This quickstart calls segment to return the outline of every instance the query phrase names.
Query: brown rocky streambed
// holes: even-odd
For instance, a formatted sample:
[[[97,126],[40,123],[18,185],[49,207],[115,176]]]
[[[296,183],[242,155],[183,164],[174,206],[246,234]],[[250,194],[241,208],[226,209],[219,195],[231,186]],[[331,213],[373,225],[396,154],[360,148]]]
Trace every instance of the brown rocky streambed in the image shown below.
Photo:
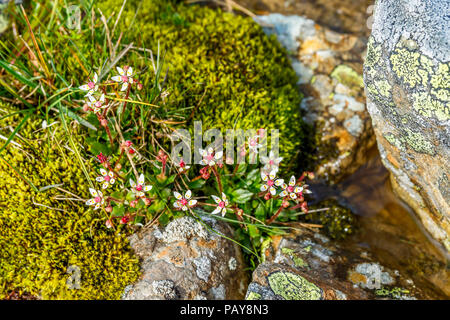
[[[357,216],[357,223],[358,227],[355,233],[339,243],[344,248],[354,252],[356,248],[365,248],[373,257],[377,261],[384,266],[398,271],[412,280],[415,286],[425,291],[430,298],[441,299],[448,299],[450,295],[450,284],[449,255],[445,248],[428,234],[409,207],[396,197],[392,189],[389,173],[382,165],[379,154],[376,148],[372,148],[369,161],[361,167],[353,174],[343,181],[332,187],[325,184],[317,184],[310,186],[317,196],[316,201],[334,198],[342,205],[352,210]]]

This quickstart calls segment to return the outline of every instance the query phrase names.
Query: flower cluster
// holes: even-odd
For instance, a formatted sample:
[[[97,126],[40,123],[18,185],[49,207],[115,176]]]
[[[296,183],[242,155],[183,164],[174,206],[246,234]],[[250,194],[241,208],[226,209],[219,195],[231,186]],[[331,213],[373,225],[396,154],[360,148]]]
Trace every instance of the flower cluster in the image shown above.
[[[304,181],[306,177],[312,178],[312,173],[305,173],[297,179],[293,175],[288,182],[277,176],[282,159],[271,150],[269,155],[260,157],[263,167],[254,169],[251,174],[246,171],[249,166],[240,167],[237,163],[231,172],[223,163],[224,151],[210,147],[198,150],[201,157],[199,175],[191,179],[193,171],[182,158],[176,164],[161,147],[153,159],[142,161],[136,165],[135,161],[139,161],[146,152],[139,153],[139,157],[134,156],[138,150],[129,138],[130,128],[122,130],[121,125],[109,126],[109,115],[119,111],[123,114],[128,102],[132,103],[136,100],[128,100],[130,94],[134,94],[131,89],[137,84],[139,90],[143,86],[136,80],[133,68],[129,66],[115,68],[119,74],[114,76],[105,84],[100,83],[97,73],[83,85],[78,88],[86,93],[85,110],[94,112],[108,136],[110,149],[107,154],[99,153],[97,159],[101,167],[95,180],[99,184],[98,188],[89,188],[92,198],[86,201],[86,205],[93,206],[94,210],[102,209],[108,216],[106,223],[107,228],[114,228],[114,219],[119,217],[119,223],[139,225],[151,216],[152,221],[163,213],[172,214],[177,211],[195,213],[192,209],[198,206],[205,208],[213,207],[209,214],[225,217],[228,213],[234,215],[243,228],[247,230],[247,224],[255,221],[250,212],[255,207],[248,206],[258,198],[263,198],[268,202],[264,207],[264,217],[268,217],[267,221],[256,220],[260,223],[270,224],[286,209],[293,210],[298,208],[305,212],[309,212],[304,196],[310,192]],[[250,150],[249,158],[257,156],[265,141],[265,130],[259,129],[257,134],[248,138],[240,153],[241,158],[246,156],[245,147]],[[204,179],[199,183],[200,187],[207,183],[213,175],[218,193],[209,197],[194,197],[189,186],[195,186],[194,181]],[[146,163],[153,163],[155,176],[148,176],[151,184],[146,183],[145,173],[138,173],[137,168]],[[124,99],[118,99],[122,104],[122,108],[110,97],[124,95]],[[117,89],[115,94],[108,95],[106,91],[108,87]],[[245,181],[247,172],[252,177],[250,182]],[[235,188],[231,187],[236,183],[241,187]],[[198,202],[203,198],[207,198],[206,202]],[[116,114],[115,120],[122,118]],[[167,205],[168,201],[172,202],[172,206]],[[187,189],[181,190],[183,184]],[[211,190],[209,185],[205,190]],[[116,131],[111,133],[111,128]],[[126,132],[126,140],[123,132]]]

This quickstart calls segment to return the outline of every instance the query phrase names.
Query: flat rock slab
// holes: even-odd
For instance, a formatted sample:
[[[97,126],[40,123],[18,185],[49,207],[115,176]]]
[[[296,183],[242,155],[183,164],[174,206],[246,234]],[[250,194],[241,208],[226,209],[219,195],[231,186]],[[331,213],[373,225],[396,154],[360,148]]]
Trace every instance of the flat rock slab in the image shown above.
[[[259,265],[253,273],[251,282],[246,295],[246,299],[291,300],[344,300],[367,299],[400,299],[433,298],[421,289],[416,287],[412,281],[398,272],[385,267],[373,259],[363,248],[356,245],[350,248],[344,247],[316,232],[306,229],[300,229],[288,235],[274,237],[272,243],[265,251],[265,262]]]

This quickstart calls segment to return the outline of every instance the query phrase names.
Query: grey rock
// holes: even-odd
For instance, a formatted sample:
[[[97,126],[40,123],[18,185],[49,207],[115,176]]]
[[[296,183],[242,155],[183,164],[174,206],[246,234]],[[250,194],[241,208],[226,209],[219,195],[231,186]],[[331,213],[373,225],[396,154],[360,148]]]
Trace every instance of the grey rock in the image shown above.
[[[222,234],[232,238],[232,231],[226,223],[217,221],[213,219],[203,218],[203,222],[217,232],[211,232],[202,224],[191,217],[183,217],[172,221],[164,229],[156,228],[144,230],[130,237],[130,244],[141,261],[141,275],[138,281],[125,289],[122,298],[129,300],[151,300],[160,299],[164,300],[187,299],[243,299],[248,280],[240,248],[232,242],[218,235]]]
[[[450,2],[446,0],[432,0],[426,1],[412,0],[381,0],[376,3],[373,26],[364,67],[364,79],[367,96],[367,107],[371,116],[383,164],[391,171],[394,190],[414,210],[429,233],[450,251],[450,202],[446,193],[449,188],[442,188],[441,182],[450,176],[450,148],[449,144],[450,120]]]

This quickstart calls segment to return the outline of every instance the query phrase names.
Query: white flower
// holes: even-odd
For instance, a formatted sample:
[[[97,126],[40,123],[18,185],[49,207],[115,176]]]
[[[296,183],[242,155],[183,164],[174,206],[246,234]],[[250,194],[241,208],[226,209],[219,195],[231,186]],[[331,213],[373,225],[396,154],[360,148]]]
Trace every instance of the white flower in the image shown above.
[[[175,191],[174,195],[177,200],[173,203],[173,205],[176,209],[180,209],[184,211],[185,211],[197,204],[197,200],[190,200],[192,195],[191,191],[187,190],[184,197],[179,193]]]
[[[124,67],[124,69],[117,67],[116,69],[120,75],[112,77],[111,79],[116,82],[122,83],[121,91],[123,91],[127,90],[128,86],[134,83],[134,81],[132,77],[133,75],[133,71],[132,67]],[[126,72],[123,70],[126,69]]]
[[[272,171],[269,175],[264,174],[266,173],[261,172],[261,176],[262,180],[266,183],[261,186],[260,190],[263,191],[269,190],[270,193],[273,197],[276,193],[276,189],[275,186],[281,186],[285,183],[283,179],[276,179],[275,181],[276,176],[276,172]]]
[[[100,208],[104,203],[103,195],[102,192],[91,188],[89,188],[89,190],[91,194],[94,198],[90,199],[86,202],[86,205],[91,206],[91,205],[95,205],[94,210],[96,210]]]
[[[147,192],[151,190],[153,186],[149,185],[144,185],[145,181],[145,179],[144,174],[142,174],[138,177],[137,182],[137,184],[130,178],[129,182],[133,192],[137,198],[140,198],[145,196],[145,193],[143,192]]]
[[[190,166],[186,166],[186,165],[183,159],[181,159],[178,165],[179,167],[178,166],[178,171],[181,173],[183,173],[190,169]]]
[[[108,188],[108,187],[113,185],[115,182],[114,173],[111,171],[107,172],[105,169],[101,168],[100,171],[100,172],[102,176],[97,177],[96,180],[98,182],[103,182],[102,187],[104,189]]]
[[[107,105],[104,105],[105,100],[105,96],[103,93],[100,98],[98,100],[90,94],[88,97],[90,101],[87,102],[88,106],[93,109],[93,112],[96,113],[100,112],[103,109],[107,107]]]
[[[303,190],[303,188],[299,186],[295,186],[296,182],[295,176],[293,176],[290,178],[289,185],[283,184],[282,189],[285,189],[280,193],[280,197],[284,197],[288,195],[289,195],[292,200],[298,199],[297,198],[297,194],[302,192]]]
[[[85,84],[79,87],[80,90],[87,91],[86,97],[91,95],[98,90],[98,84],[97,86],[98,77],[97,73],[94,73],[92,80],[90,80]]]
[[[200,148],[199,150],[200,154],[203,158],[200,162],[201,165],[215,166],[216,162],[222,159],[223,157],[223,152],[221,151],[214,154],[214,149],[211,147],[206,150]]]
[[[275,170],[276,173],[278,171],[279,165],[283,158],[281,157],[275,157],[275,155],[273,151],[270,151],[269,153],[269,157],[261,156],[260,157],[261,162],[264,164],[263,171],[268,173],[272,171],[273,170]]]
[[[226,207],[228,206],[229,202],[224,193],[222,193],[222,198],[220,198],[217,196],[213,195],[211,196],[218,205],[215,210],[210,213],[212,214],[217,214],[221,212],[222,216],[225,216],[227,209]]]

